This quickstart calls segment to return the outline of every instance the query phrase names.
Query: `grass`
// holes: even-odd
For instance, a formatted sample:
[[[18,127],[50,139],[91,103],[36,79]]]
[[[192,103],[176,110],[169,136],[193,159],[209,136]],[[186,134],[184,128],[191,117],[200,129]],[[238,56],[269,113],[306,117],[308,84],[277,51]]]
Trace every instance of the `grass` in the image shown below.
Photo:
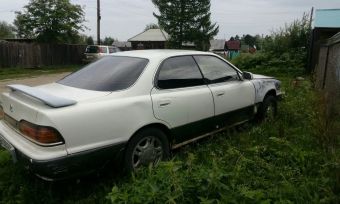
[[[35,68],[1,68],[0,71],[0,80],[8,79],[21,78],[36,76],[50,74],[54,74],[66,72],[72,72],[77,70],[81,67],[78,65],[70,65],[66,66],[51,66]]]
[[[155,169],[146,168],[142,169],[132,176],[123,176],[108,169],[99,176],[94,175],[84,178],[79,181],[72,180],[56,183],[47,183],[38,179],[11,163],[9,154],[0,149],[0,203],[125,203],[339,203],[340,185],[340,160],[339,148],[329,151],[325,151],[317,133],[321,131],[318,125],[319,117],[317,113],[318,99],[312,88],[310,82],[306,80],[297,87],[290,86],[293,75],[285,74],[280,74],[286,94],[285,100],[280,103],[278,116],[276,120],[260,124],[250,124],[215,135],[208,139],[186,146],[175,153],[171,160],[163,163]],[[260,70],[249,70],[262,74]]]

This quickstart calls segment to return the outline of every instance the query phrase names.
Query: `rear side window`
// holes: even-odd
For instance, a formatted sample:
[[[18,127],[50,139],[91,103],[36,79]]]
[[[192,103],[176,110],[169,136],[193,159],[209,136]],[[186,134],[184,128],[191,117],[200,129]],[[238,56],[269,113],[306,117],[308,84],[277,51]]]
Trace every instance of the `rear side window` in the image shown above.
[[[202,75],[192,56],[181,56],[179,57],[173,57],[165,60],[161,66],[159,72],[157,82],[157,86],[162,89],[167,89],[180,88],[194,86],[203,85],[204,83]]]
[[[99,51],[99,47],[97,46],[87,46],[85,53],[98,53]]]
[[[236,70],[232,68],[229,64],[218,58],[213,56],[194,56],[194,57],[202,72],[205,79],[210,83],[217,83],[231,81],[239,80],[239,77]]]
[[[109,57],[104,57],[99,60],[92,63],[86,66],[80,70],[67,76],[61,80],[57,82],[64,85],[84,89],[98,91],[115,91],[124,89],[128,88],[135,83],[141,74],[148,63],[148,59],[139,58],[116,56],[107,56]]]

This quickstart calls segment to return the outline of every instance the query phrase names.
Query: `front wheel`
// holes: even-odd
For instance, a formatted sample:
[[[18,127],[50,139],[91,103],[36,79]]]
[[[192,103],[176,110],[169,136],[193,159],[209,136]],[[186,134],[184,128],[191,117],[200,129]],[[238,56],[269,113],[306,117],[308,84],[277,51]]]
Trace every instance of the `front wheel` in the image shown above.
[[[276,97],[269,95],[271,96],[266,96],[263,102],[259,108],[259,110],[256,117],[257,119],[257,121],[273,121],[277,114],[277,101]]]
[[[161,130],[154,128],[148,128],[138,132],[131,140],[128,145],[125,154],[124,165],[127,171],[133,171],[137,169],[142,166],[146,166],[150,165],[155,166],[162,160],[168,158],[169,154],[169,143],[167,138],[165,134]]]

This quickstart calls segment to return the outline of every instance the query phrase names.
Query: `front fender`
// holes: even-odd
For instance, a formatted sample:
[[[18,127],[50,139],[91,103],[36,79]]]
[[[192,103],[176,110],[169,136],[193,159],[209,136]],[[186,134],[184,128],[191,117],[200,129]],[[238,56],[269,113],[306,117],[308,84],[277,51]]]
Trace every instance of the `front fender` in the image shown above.
[[[253,79],[252,82],[255,88],[255,93],[256,97],[255,98],[255,103],[258,103],[263,102],[263,101],[265,97],[268,92],[274,90],[276,95],[278,91],[277,89],[277,85],[275,84],[279,83],[279,81],[275,79]]]

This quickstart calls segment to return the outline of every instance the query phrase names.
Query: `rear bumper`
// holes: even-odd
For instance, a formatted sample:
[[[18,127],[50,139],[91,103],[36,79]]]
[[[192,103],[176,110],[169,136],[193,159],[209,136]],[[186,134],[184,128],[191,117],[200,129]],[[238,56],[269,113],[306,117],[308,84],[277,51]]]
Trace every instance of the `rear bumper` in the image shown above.
[[[91,173],[99,169],[109,162],[118,160],[122,155],[126,143],[121,143],[106,147],[82,152],[51,160],[40,161],[32,159],[20,152],[21,151],[16,150],[16,156],[19,164],[23,165],[27,169],[40,178],[44,180],[50,181],[61,180],[75,177]]]
[[[21,165],[43,180],[51,181],[60,180],[71,178],[79,176],[93,172],[101,168],[107,163],[111,161],[116,161],[120,159],[126,144],[125,142],[104,147],[90,150],[55,158],[56,159],[39,160],[33,159],[16,148],[0,133],[0,145],[8,151],[11,155],[13,162]]]

